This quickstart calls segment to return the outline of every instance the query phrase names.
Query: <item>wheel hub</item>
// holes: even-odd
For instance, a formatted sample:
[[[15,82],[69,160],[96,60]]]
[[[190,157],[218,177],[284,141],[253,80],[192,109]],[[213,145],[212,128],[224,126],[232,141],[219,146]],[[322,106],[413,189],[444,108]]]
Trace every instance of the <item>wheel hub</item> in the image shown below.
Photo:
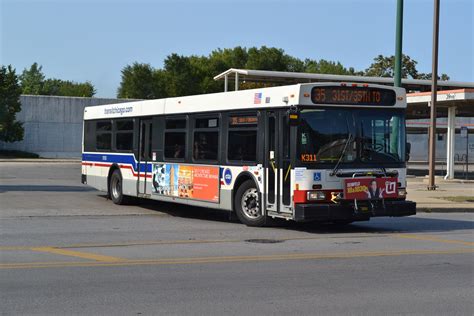
[[[248,217],[248,218],[255,219],[259,218],[261,216],[259,206],[259,202],[258,193],[256,189],[255,188],[251,188],[247,190],[243,193],[241,204],[244,215]]]
[[[114,178],[111,185],[112,189],[112,194],[115,199],[119,198],[120,196],[121,188],[120,179],[116,178]]]

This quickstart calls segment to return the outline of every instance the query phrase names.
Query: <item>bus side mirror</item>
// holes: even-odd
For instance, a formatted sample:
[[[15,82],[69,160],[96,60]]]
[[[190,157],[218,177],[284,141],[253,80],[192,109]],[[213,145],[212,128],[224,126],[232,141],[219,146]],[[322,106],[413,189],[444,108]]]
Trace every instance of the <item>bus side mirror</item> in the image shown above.
[[[411,143],[407,142],[406,145],[406,155],[405,159],[407,162],[410,158],[411,148]]]

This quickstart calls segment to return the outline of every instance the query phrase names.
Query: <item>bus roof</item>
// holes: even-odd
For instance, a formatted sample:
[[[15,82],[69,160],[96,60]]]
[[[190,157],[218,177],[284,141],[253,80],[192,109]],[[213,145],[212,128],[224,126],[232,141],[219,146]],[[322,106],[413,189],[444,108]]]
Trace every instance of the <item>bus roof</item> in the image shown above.
[[[172,114],[180,114],[236,110],[245,110],[284,107],[300,105],[318,105],[311,101],[310,97],[312,88],[321,86],[330,87],[337,87],[341,86],[348,87],[362,87],[386,89],[395,91],[396,95],[396,103],[389,108],[406,108],[406,97],[404,88],[390,87],[382,85],[354,83],[311,83],[245,90],[188,96],[161,99],[137,101],[113,104],[86,107],[84,111],[84,120],[100,119],[105,118],[115,118]],[[366,105],[368,106],[356,105],[351,105],[358,108],[367,107],[373,108],[382,106]],[[348,106],[341,103],[341,105],[326,105],[333,107]]]

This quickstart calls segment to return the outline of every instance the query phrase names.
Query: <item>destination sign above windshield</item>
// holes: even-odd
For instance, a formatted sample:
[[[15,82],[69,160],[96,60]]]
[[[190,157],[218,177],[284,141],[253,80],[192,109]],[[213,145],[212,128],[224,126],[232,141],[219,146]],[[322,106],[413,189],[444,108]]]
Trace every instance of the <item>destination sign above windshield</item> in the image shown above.
[[[393,106],[396,102],[396,94],[394,90],[366,87],[355,87],[336,86],[332,87],[314,87],[311,92],[311,99],[314,104],[329,104],[352,105],[386,106]]]

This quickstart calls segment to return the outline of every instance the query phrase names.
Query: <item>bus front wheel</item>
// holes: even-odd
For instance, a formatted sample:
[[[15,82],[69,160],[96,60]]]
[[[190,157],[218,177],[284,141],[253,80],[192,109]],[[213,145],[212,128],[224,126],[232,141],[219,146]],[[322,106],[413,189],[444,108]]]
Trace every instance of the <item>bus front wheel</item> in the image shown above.
[[[251,226],[263,226],[265,223],[265,217],[261,209],[260,195],[255,184],[253,180],[247,180],[239,187],[236,193],[234,201],[234,208],[237,216],[242,223]]]
[[[122,188],[123,181],[121,173],[119,169],[115,169],[117,170],[114,170],[111,176],[109,184],[109,195],[113,203],[116,204],[121,205],[126,204],[127,200],[125,196],[123,194],[123,186]]]

